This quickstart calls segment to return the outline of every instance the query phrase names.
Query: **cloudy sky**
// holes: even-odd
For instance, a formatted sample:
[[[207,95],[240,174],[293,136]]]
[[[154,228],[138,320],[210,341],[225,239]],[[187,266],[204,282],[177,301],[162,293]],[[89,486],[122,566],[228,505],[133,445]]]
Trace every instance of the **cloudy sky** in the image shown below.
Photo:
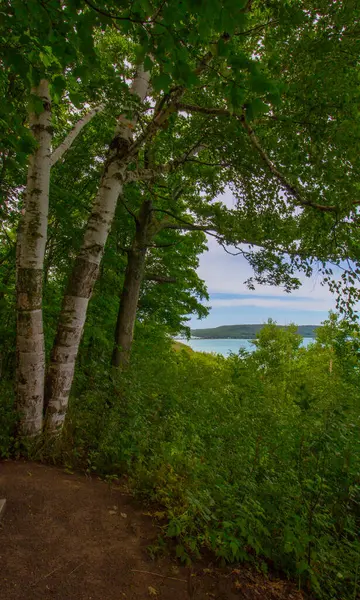
[[[329,310],[335,309],[335,300],[326,286],[322,286],[320,276],[314,276],[309,279],[300,274],[299,278],[303,283],[301,288],[289,294],[279,288],[271,286],[257,286],[255,291],[249,291],[244,283],[253,273],[246,260],[241,256],[232,256],[226,253],[214,238],[209,238],[208,243],[209,251],[200,256],[199,276],[206,282],[210,296],[209,304],[212,308],[208,317],[200,321],[193,316],[189,324],[193,328],[215,327],[220,325],[262,323],[271,318],[283,325],[293,322],[297,324],[320,324],[328,315]],[[226,194],[221,198],[228,207],[233,206],[233,200],[230,194]]]
[[[321,279],[315,276],[310,279],[300,276],[303,283],[301,288],[289,294],[276,287],[270,286],[257,286],[255,291],[249,291],[243,281],[252,275],[252,271],[245,259],[240,256],[230,256],[211,238],[208,243],[209,251],[202,255],[198,272],[199,276],[206,282],[210,296],[210,304],[212,308],[208,317],[200,321],[193,317],[190,323],[191,327],[214,327],[222,325],[252,323],[264,323],[269,317],[275,320],[280,324],[287,324],[293,322],[300,324],[319,324],[328,316],[328,311],[335,308],[335,302],[327,287],[321,285]]]

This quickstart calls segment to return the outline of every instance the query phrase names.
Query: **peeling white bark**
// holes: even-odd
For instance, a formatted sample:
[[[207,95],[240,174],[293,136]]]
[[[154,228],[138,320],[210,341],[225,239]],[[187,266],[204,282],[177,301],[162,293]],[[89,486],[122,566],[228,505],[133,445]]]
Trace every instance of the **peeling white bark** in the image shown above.
[[[97,114],[103,109],[102,105],[92,109],[87,113],[78,121],[62,143],[53,151],[51,155],[50,162],[51,167],[68,151],[75,140],[82,130],[93,118]]]
[[[130,121],[123,116],[119,117],[114,137],[110,147],[101,182],[86,229],[82,246],[76,259],[63,301],[63,305],[54,346],[52,352],[46,388],[46,428],[49,433],[57,431],[63,426],[75,367],[75,363],[86,317],[87,308],[98,273],[99,267],[108,235],[114,215],[118,198],[121,193],[126,173],[133,133],[137,123],[136,114]],[[138,97],[141,102],[145,99],[149,85],[149,74],[140,69],[133,81],[131,92]]]
[[[37,142],[37,148],[29,160],[27,183],[25,198],[25,210],[20,223],[17,250],[17,408],[20,414],[20,433],[25,436],[32,436],[41,433],[43,409],[45,360],[42,315],[42,290],[43,268],[47,230],[50,169],[51,125],[51,103],[48,81],[42,80],[37,88],[31,91],[42,100],[43,110],[40,114],[30,113],[29,118],[30,128]]]

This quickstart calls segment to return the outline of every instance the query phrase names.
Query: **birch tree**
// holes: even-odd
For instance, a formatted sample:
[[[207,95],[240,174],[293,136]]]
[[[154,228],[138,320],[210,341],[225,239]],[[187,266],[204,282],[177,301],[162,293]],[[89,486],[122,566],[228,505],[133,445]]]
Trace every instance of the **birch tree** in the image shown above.
[[[17,274],[17,396],[18,408],[22,416],[22,432],[27,435],[38,434],[42,429],[43,389],[45,366],[42,307],[42,291],[43,267],[47,229],[50,170],[51,136],[51,103],[48,80],[42,80],[38,86],[31,91],[42,104],[40,115],[33,110],[29,116],[29,125],[37,144],[37,150],[30,156],[23,218],[21,222],[18,243]]]
[[[41,433],[42,426],[45,362],[42,305],[43,271],[47,238],[50,168],[69,148],[82,129],[96,113],[96,108],[80,120],[63,143],[52,153],[53,124],[51,114],[52,95],[56,95],[57,85],[66,83],[64,75],[69,57],[65,55],[70,51],[73,64],[85,64],[83,57],[79,58],[74,28],[76,19],[69,6],[63,5],[62,30],[49,28],[50,12],[55,22],[57,9],[54,5],[49,12],[43,10],[37,11],[37,3],[30,2],[26,8],[16,0],[4,7],[1,35],[4,43],[2,51],[3,81],[16,86],[21,75],[23,92],[29,107],[23,111],[23,122],[16,113],[12,95],[5,99],[5,112],[8,116],[8,140],[12,139],[11,149],[21,164],[24,160],[24,151],[30,151],[17,246],[17,405],[20,415],[20,430],[26,437]],[[13,193],[15,201],[18,205],[22,190],[21,184]],[[64,40],[64,31],[69,36]],[[3,172],[7,164],[3,161]]]
[[[76,259],[65,294],[56,337],[52,353],[47,382],[46,423],[48,431],[55,431],[64,421],[75,368],[75,363],[86,316],[88,303],[95,283],[108,234],[114,215],[119,194],[121,194],[127,166],[131,156],[129,150],[131,145],[133,132],[137,122],[137,115],[130,120],[121,115],[108,154],[101,182],[85,232],[83,244],[79,254]],[[140,103],[145,100],[149,84],[149,74],[140,66],[135,76],[130,92],[139,98]]]
[[[100,109],[95,108],[80,119],[63,143],[51,152],[52,133],[50,85],[48,80],[44,79],[31,92],[37,103],[29,115],[29,126],[37,145],[35,152],[30,156],[23,212],[23,216],[20,222],[17,245],[17,399],[18,409],[22,415],[21,428],[25,436],[38,435],[42,430],[44,391],[45,360],[42,306],[42,293],[44,270],[44,260],[47,235],[49,196],[50,168],[69,148],[82,129]]]

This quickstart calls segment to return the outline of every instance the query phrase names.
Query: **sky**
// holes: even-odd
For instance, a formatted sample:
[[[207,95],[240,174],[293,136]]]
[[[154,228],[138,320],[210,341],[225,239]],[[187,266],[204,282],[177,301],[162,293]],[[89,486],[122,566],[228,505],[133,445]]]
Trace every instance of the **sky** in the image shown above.
[[[201,320],[192,317],[189,324],[193,328],[216,327],[222,325],[260,323],[264,323],[270,318],[282,325],[293,323],[300,325],[310,324],[317,325],[327,318],[329,310],[335,310],[335,299],[326,287],[321,285],[321,278],[314,276],[308,279],[300,274],[299,278],[303,283],[301,287],[289,294],[274,286],[262,286],[256,285],[255,291],[249,291],[244,283],[252,274],[252,270],[243,256],[231,256],[224,251],[212,237],[208,242],[209,251],[201,255],[198,275],[206,282],[210,296],[209,304],[212,308],[208,317]]]
[[[311,278],[307,278],[302,274],[298,275],[303,285],[298,289],[289,294],[277,287],[256,285],[255,291],[250,291],[244,283],[254,273],[243,256],[232,256],[226,253],[214,238],[208,238],[208,251],[201,255],[198,274],[206,283],[210,297],[208,305],[212,306],[209,316],[204,319],[200,320],[192,315],[189,324],[192,328],[203,328],[234,324],[265,323],[270,317],[282,326],[293,322],[299,325],[317,325],[326,319],[330,310],[335,310],[335,299],[326,286],[321,285],[321,277],[315,275]],[[233,199],[229,192],[220,198],[229,207],[233,207]]]

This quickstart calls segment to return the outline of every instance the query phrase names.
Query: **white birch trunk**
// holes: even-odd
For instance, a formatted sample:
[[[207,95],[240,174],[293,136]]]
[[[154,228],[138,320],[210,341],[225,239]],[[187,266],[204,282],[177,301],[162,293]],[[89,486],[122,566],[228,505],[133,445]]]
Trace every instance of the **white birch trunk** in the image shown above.
[[[21,219],[17,247],[17,399],[17,408],[20,414],[20,433],[25,436],[33,436],[39,434],[42,429],[45,361],[42,310],[43,267],[47,232],[50,170],[51,126],[51,103],[48,81],[42,80],[37,88],[31,91],[42,100],[44,111],[40,114],[30,113],[29,118],[30,128],[37,142],[37,148],[29,160],[24,214]]]
[[[48,432],[60,431],[65,418],[75,367],[80,342],[86,317],[87,309],[97,277],[101,260],[115,211],[118,198],[121,193],[128,163],[133,131],[136,127],[137,117],[129,120],[122,116],[118,120],[118,124],[109,151],[100,185],[85,232],[82,247],[75,261],[74,267],[65,293],[55,341],[52,352],[46,387],[46,428]],[[135,78],[131,90],[141,101],[145,100],[149,84],[149,74],[140,69]]]

